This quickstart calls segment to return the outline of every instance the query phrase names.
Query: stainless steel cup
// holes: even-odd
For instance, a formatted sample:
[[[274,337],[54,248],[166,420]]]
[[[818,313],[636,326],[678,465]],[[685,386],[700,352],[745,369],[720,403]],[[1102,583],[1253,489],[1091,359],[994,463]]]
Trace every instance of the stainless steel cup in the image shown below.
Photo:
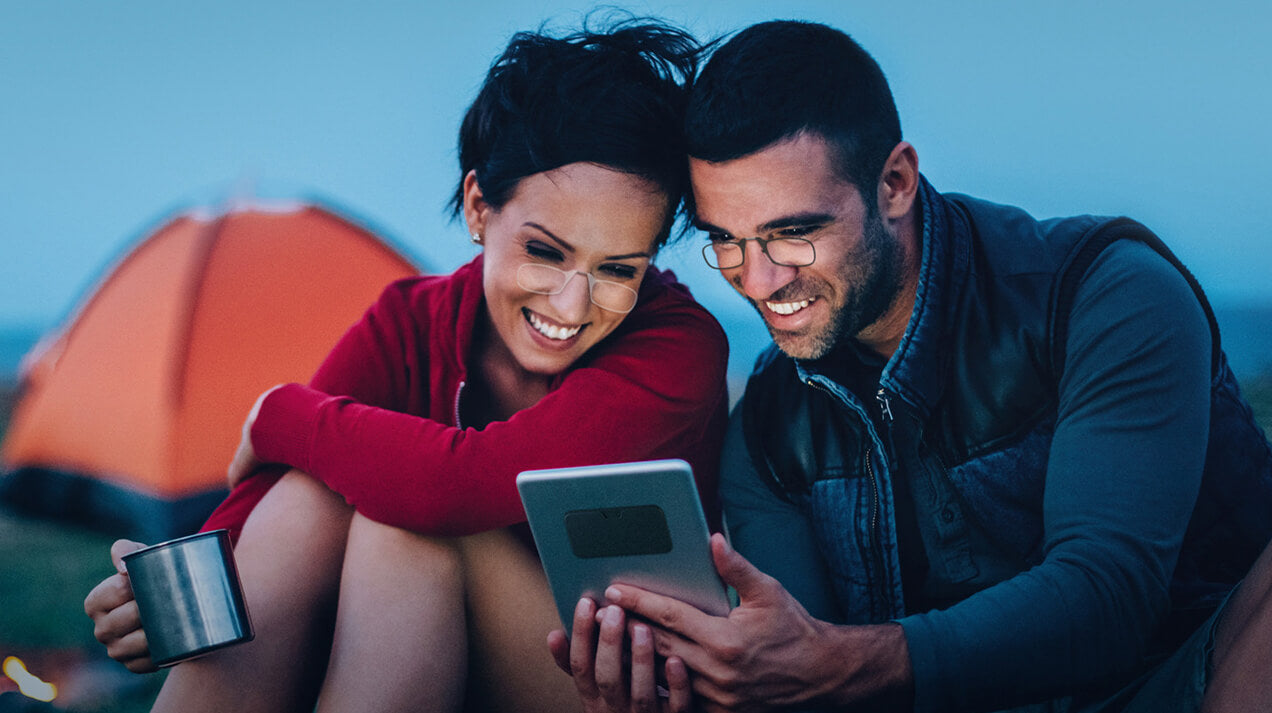
[[[227,530],[215,530],[169,541],[124,555],[123,559],[137,603],[153,662],[160,667],[169,666],[227,646],[251,640],[254,635],[233,556],[233,551]]]

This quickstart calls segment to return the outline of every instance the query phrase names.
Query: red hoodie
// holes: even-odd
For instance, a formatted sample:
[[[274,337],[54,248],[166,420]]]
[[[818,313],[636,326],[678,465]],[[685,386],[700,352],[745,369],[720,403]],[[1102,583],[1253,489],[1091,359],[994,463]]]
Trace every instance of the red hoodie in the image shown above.
[[[670,273],[650,268],[641,286],[638,304],[616,329],[552,382],[549,393],[533,406],[478,430],[458,424],[459,402],[468,374],[470,342],[484,303],[480,256],[448,276],[411,278],[395,282],[337,344],[308,385],[290,384],[273,391],[264,401],[252,430],[252,444],[260,460],[295,467],[323,481],[365,516],[386,524],[430,535],[457,536],[508,526],[526,520],[514,483],[521,470],[681,457],[692,465],[713,530],[718,526],[715,492],[719,452],[726,422],[726,338],[717,322]],[[249,512],[281,476],[281,468],[258,473],[238,485],[204,525],[205,530],[226,527],[237,537]]]

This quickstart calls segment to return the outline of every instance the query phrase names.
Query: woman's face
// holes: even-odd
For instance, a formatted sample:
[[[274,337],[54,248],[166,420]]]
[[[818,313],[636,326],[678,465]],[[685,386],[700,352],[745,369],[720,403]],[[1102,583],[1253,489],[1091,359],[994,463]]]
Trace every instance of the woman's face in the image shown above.
[[[618,326],[626,313],[604,309],[592,301],[588,275],[637,290],[656,250],[656,239],[670,210],[668,196],[648,180],[593,164],[576,163],[523,178],[505,204],[497,210],[484,202],[473,172],[465,180],[465,215],[471,231],[481,236],[484,252],[483,287],[492,331],[521,369],[541,376],[560,373]],[[527,264],[551,266],[572,275],[558,294],[550,295],[531,292],[518,284],[518,269]]]

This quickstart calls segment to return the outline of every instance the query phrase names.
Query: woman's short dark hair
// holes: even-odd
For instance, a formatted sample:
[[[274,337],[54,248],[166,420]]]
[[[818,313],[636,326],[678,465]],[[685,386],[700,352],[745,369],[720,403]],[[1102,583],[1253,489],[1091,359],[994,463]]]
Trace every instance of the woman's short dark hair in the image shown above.
[[[558,39],[542,33],[517,33],[491,67],[479,93],[463,119],[459,137],[460,184],[451,202],[456,215],[463,209],[463,176],[474,170],[485,201],[498,210],[508,200],[522,178],[577,162],[593,163],[648,179],[669,195],[672,208],[657,242],[665,242],[688,185],[682,128],[688,83],[696,70],[699,46],[688,32],[646,19],[627,18],[597,32],[587,29]]]
[[[839,175],[864,191],[872,192],[888,156],[901,139],[900,121],[886,78],[875,60],[845,33],[821,24],[795,21],[774,21],[754,25],[736,34],[714,52],[694,85],[686,112],[686,138],[688,155],[716,163],[742,157],[803,132],[821,135],[836,149]]]

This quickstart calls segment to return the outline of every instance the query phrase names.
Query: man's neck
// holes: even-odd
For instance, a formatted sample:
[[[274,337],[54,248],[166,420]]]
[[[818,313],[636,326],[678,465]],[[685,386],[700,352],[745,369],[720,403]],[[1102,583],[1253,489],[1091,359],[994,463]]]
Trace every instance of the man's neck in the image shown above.
[[[916,300],[922,254],[922,224],[920,202],[916,200],[913,209],[897,227],[899,240],[904,247],[903,276],[901,286],[892,302],[881,317],[856,334],[856,339],[861,345],[888,360],[899,347],[913,313]]]

